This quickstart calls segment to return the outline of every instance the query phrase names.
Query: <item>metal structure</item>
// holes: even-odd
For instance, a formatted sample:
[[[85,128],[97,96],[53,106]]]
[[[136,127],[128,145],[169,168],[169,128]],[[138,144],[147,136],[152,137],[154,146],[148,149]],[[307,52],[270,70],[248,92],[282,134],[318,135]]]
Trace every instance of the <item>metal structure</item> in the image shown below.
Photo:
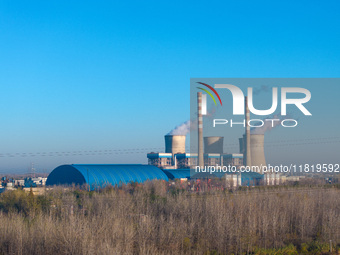
[[[235,154],[224,154],[221,156],[223,159],[223,163],[222,165],[226,166],[230,165],[239,167],[243,165],[243,154],[239,154],[233,153]]]
[[[71,165],[63,165],[54,169],[47,178],[46,185],[80,185],[78,186],[89,185],[90,189],[102,188],[108,185],[117,186],[131,182],[136,182],[141,183],[150,180],[158,179],[167,181],[169,180],[166,174],[160,169],[151,165],[117,165],[82,165],[75,164]]]
[[[190,168],[190,166],[196,166],[198,161],[197,162],[198,157],[197,154],[193,153],[185,153],[181,154],[176,154],[177,166],[177,168]]]
[[[221,154],[217,153],[204,153],[204,165],[207,166],[212,166],[221,165]]]
[[[147,155],[148,161],[148,165],[153,165],[157,167],[162,168],[166,167],[173,166],[173,154],[171,153],[160,153],[156,152],[158,153],[148,153]]]

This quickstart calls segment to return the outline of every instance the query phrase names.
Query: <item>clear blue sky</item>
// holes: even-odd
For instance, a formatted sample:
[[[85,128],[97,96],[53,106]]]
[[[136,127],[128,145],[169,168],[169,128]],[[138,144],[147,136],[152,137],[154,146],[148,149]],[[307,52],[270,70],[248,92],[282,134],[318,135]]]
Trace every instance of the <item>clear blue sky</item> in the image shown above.
[[[64,163],[146,163],[146,153],[129,154],[62,156],[40,156],[36,153],[145,148],[163,148],[163,136],[176,125],[188,119],[190,112],[190,77],[340,77],[340,30],[339,1],[141,1],[15,1],[2,0],[0,4],[0,105],[1,121],[0,144],[0,172],[27,171],[31,162],[35,162],[37,170],[51,171],[54,167]],[[339,88],[335,88],[335,93],[340,93]]]

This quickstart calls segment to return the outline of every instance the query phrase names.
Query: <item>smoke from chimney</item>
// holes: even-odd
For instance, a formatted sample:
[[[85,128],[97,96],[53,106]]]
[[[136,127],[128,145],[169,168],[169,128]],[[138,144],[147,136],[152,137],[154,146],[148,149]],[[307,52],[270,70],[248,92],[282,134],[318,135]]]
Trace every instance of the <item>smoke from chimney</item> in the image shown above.
[[[184,136],[188,134],[189,133],[191,129],[189,128],[192,128],[196,126],[194,122],[190,120],[187,121],[177,126],[166,135],[184,135]]]
[[[181,124],[177,126],[168,133],[166,134],[169,135],[186,135],[192,130],[196,130],[197,128],[197,118],[194,118],[196,119],[186,121]],[[209,113],[208,111],[206,116],[205,114],[205,117],[212,118],[214,115],[216,111],[215,107],[211,107],[212,109]]]

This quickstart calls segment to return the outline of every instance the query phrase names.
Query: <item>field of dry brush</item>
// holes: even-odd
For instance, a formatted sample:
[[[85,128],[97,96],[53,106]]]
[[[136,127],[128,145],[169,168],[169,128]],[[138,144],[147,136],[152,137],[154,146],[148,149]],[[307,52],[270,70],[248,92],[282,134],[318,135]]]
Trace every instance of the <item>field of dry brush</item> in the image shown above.
[[[156,181],[140,185],[128,185],[121,188],[108,188],[99,192],[90,192],[78,189],[68,189],[56,188],[42,196],[38,196],[18,190],[0,194],[0,254],[233,254],[288,254],[307,253],[320,254],[328,252],[331,239],[333,252],[340,248],[340,189],[336,187],[312,187],[306,188],[286,187],[247,189],[234,192],[222,191],[190,192],[175,186],[169,187],[167,183]]]

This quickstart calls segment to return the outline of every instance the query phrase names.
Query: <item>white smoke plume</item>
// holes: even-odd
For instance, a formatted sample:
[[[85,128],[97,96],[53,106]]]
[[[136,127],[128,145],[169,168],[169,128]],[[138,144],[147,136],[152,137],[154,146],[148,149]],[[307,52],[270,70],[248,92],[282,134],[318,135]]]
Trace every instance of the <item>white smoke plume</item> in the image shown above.
[[[251,134],[264,134],[264,133],[269,131],[273,129],[279,125],[280,125],[282,120],[284,119],[283,116],[279,115],[274,115],[273,117],[267,118],[263,120],[264,124],[262,127],[255,127],[251,128]],[[270,120],[272,119],[275,119],[275,121]],[[265,120],[268,119],[267,121]]]
[[[187,121],[177,126],[167,134],[170,135],[186,135],[190,132],[190,128],[194,125],[191,125],[194,123],[190,120]]]
[[[197,128],[197,119],[193,119],[195,120],[190,120],[186,121],[172,129],[167,135],[186,135],[192,130],[196,130]],[[205,117],[212,118],[214,115],[216,111],[215,107],[210,107],[213,109],[205,115]]]

